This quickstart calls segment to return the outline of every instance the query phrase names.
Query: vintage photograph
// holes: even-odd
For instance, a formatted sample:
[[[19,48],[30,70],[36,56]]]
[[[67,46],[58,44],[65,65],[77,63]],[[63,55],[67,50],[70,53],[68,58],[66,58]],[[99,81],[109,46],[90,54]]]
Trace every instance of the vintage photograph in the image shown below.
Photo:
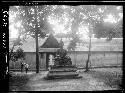
[[[9,91],[94,91],[117,90],[122,90],[123,71],[122,67],[123,67],[123,5],[33,5],[29,6],[23,5],[15,5],[13,6],[9,6],[9,71]]]

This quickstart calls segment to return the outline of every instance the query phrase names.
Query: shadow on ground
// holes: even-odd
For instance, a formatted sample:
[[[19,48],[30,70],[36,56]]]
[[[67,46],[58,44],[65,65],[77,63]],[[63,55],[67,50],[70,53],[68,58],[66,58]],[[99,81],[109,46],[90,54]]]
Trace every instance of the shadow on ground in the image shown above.
[[[34,74],[27,75],[29,74],[19,73],[13,72],[12,76],[9,77],[9,91],[17,91],[24,90],[25,86],[27,83],[28,82],[29,82],[30,77],[34,76],[32,75]]]

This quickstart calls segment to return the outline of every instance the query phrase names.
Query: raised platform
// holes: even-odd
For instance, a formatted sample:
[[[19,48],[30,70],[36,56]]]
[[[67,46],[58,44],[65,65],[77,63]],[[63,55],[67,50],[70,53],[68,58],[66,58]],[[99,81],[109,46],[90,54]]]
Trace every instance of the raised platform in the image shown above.
[[[44,78],[47,79],[56,79],[59,78],[57,79],[62,78],[81,78],[81,76],[78,76],[80,75],[76,72],[77,70],[78,69],[74,66],[55,66],[51,67],[51,68],[48,73],[46,77]]]

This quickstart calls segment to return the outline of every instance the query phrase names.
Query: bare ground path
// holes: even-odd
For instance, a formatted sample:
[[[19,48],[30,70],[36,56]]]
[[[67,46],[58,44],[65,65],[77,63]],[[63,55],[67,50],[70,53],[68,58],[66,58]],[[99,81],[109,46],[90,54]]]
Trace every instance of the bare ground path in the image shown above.
[[[27,75],[25,74],[21,74],[24,75],[28,76],[28,78],[25,82],[25,84],[23,84],[19,87],[16,87],[15,90],[18,91],[88,91],[105,90],[115,90],[120,89],[116,86],[114,87],[110,86],[105,79],[107,79],[106,75],[102,75],[106,72],[110,70],[107,70],[107,67],[106,70],[102,69],[100,74],[100,69],[93,70],[87,73],[84,72],[84,70],[79,70],[79,72],[80,76],[84,76],[82,78],[78,79],[64,79],[48,80],[44,80],[43,78],[46,74],[48,72],[44,71],[43,71],[38,74],[34,73],[30,73],[30,71]],[[117,68],[116,68],[114,69],[112,70],[121,74],[121,69]],[[18,74],[20,74],[19,72]],[[12,91],[14,91],[13,89]],[[111,70],[110,71],[111,73]],[[113,82],[114,84],[114,81]],[[11,87],[12,89],[12,86]]]

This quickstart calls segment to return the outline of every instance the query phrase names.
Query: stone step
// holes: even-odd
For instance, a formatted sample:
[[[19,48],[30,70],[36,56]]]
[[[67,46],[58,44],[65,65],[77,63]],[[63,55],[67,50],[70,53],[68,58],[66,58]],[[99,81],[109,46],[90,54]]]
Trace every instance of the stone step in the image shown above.
[[[79,76],[79,74],[75,71],[77,71],[77,67],[74,65],[72,65],[68,66],[70,65],[66,66],[59,66],[55,65],[50,68],[48,73],[46,77],[44,78],[47,79],[52,79],[57,78],[55,79],[60,78],[81,78],[81,76]]]
[[[75,68],[60,68],[56,69],[50,69],[49,72],[76,72],[78,70]]]
[[[52,69],[56,69],[60,68],[58,69],[62,68],[60,69],[65,68],[78,68],[74,65],[68,66],[64,66],[56,65],[55,67],[55,65],[50,68]]]
[[[68,79],[75,79],[82,78],[82,76],[78,76],[80,75],[76,72],[72,71],[73,72],[63,71],[55,71],[51,72],[49,71],[46,77],[43,78],[45,79],[49,79],[47,80],[56,79],[62,79],[60,78],[65,79],[67,78]]]
[[[45,77],[43,78],[48,80],[57,79],[76,79],[81,78],[83,77],[78,75],[80,74],[73,72],[71,73],[67,72],[69,73],[65,72],[64,73],[60,72],[62,73],[52,73],[54,74],[50,73]]]
[[[80,75],[76,72],[49,72],[47,75],[47,76],[52,77],[59,77],[72,76],[76,76]]]
[[[47,76],[49,77],[45,77],[43,78],[47,80],[58,79],[78,79],[83,77],[81,76]]]

